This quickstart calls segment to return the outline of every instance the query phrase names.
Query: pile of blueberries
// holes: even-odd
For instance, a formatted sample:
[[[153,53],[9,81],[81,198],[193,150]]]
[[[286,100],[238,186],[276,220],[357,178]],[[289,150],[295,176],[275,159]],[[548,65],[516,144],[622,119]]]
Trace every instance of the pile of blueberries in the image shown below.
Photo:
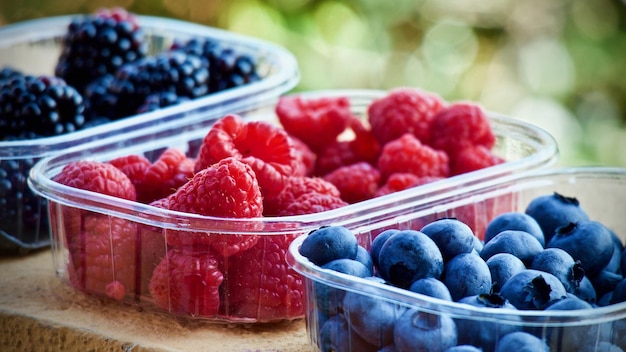
[[[626,321],[622,320],[595,323],[542,325],[541,317],[526,323],[515,311],[519,310],[552,311],[592,309],[626,301],[626,254],[622,241],[611,229],[591,219],[575,198],[553,193],[534,198],[523,212],[507,212],[494,217],[486,228],[482,242],[466,224],[454,218],[443,218],[427,224],[419,230],[387,229],[377,235],[371,243],[369,250],[359,244],[356,235],[343,226],[324,226],[309,233],[299,249],[300,253],[317,266],[444,300],[458,308],[473,306],[462,316],[405,306],[379,298],[376,286],[358,286],[358,291],[343,290],[318,282],[313,283],[313,297],[316,310],[313,320],[317,322],[316,340],[321,351],[446,351],[626,351]],[[484,308],[496,319],[484,319],[485,315],[472,317],[469,311]],[[507,319],[497,320],[499,313]]]

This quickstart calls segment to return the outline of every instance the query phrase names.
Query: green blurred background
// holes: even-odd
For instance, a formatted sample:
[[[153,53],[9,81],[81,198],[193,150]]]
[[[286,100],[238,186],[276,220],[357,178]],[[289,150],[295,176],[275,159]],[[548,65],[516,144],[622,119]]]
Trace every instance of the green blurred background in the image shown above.
[[[0,5],[0,25],[47,16],[91,12],[102,7],[120,6],[139,14],[176,18],[221,28],[281,44],[294,53],[299,62],[302,78],[296,90],[311,90],[341,88],[365,88],[388,89],[400,86],[414,86],[437,93],[448,101],[471,100],[481,103],[486,109],[520,118],[543,127],[555,136],[559,144],[561,165],[586,165],[595,164],[626,167],[626,105],[626,2],[615,0],[491,0],[475,1],[453,0],[358,0],[344,1],[322,0],[50,0],[1,0]]]

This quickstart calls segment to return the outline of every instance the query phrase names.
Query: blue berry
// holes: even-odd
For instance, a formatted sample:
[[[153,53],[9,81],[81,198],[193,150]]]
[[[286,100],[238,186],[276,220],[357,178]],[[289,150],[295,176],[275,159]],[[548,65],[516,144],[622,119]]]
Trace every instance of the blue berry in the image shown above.
[[[321,266],[333,260],[343,258],[352,259],[356,258],[358,247],[357,239],[351,231],[344,227],[340,226],[325,226],[310,232],[303,242],[300,248],[300,254],[307,258],[316,265]]]
[[[380,250],[387,239],[391,236],[400,231],[395,229],[389,229],[382,232],[375,237],[372,242],[370,248],[370,255],[374,264],[374,266],[378,268],[378,261]]]
[[[450,292],[445,284],[439,280],[435,278],[423,278],[415,281],[409,288],[410,291],[422,294],[428,296],[445,300],[452,301],[452,298]]]
[[[359,245],[357,250],[357,254],[355,258],[356,261],[361,262],[373,275],[374,271],[373,261],[368,251],[363,247]]]
[[[573,295],[568,295],[567,297],[557,301],[552,304],[545,309],[546,311],[559,310],[565,310],[588,309],[594,308],[587,302]]]
[[[349,324],[346,320],[343,315],[339,314],[332,317],[324,323],[320,330],[319,336],[320,340],[319,344],[322,352],[341,352],[362,351],[366,352],[371,351],[377,351],[376,347],[370,345],[351,329]]]
[[[405,309],[404,307],[381,299],[373,295],[369,295],[367,290],[360,292],[347,292],[343,301],[343,307],[344,315],[352,329],[366,341],[370,344],[378,347],[382,347],[393,343],[393,331],[396,320],[401,316]]]
[[[457,330],[454,321],[447,315],[436,315],[408,308],[405,312],[396,322],[394,330],[394,343],[398,351],[443,351],[457,344]]]
[[[503,284],[509,279],[520,272],[526,269],[526,267],[520,259],[509,253],[498,253],[489,258],[486,262],[491,274],[492,280],[492,288],[493,292],[499,292]]]
[[[581,326],[571,325],[566,325],[557,327],[549,328],[547,332],[547,342],[552,350],[565,351],[583,351],[588,347],[595,346],[598,341],[601,325],[595,324],[586,324]],[[574,296],[569,296],[566,298],[558,301],[546,308],[546,311],[569,310],[592,309],[593,307],[588,303]]]
[[[484,245],[483,249],[480,253],[481,257],[485,260],[498,253],[510,253],[517,257],[528,267],[532,262],[534,256],[541,252],[544,248],[536,238],[527,232],[514,230],[506,230],[501,232]]]
[[[458,331],[458,344],[467,344],[481,347],[485,351],[493,351],[495,345],[499,338],[507,334],[521,329],[519,325],[498,322],[459,318],[455,320]],[[482,294],[462,298],[459,302],[465,304],[480,308],[491,308],[516,310],[516,308],[501,296],[497,294]]]
[[[540,196],[532,200],[524,212],[534,218],[540,226],[544,235],[546,245],[555,233],[556,229],[569,223],[578,221],[589,220],[587,213],[581,208],[579,202],[576,198],[564,196],[556,192],[552,194]]]
[[[332,270],[346,274],[358,277],[365,278],[373,275],[372,271],[362,263],[354,259],[340,258],[327,263],[321,266],[323,268]]]
[[[574,289],[578,286],[585,276],[585,273],[580,264],[573,259],[569,253],[559,248],[547,248],[536,255],[530,267],[532,269],[543,271],[554,275],[561,281],[567,292],[573,293]]]
[[[569,223],[568,225],[558,228],[554,236],[548,243],[547,247],[552,248],[561,248],[570,254],[574,260],[579,261],[587,276],[593,276],[599,273],[610,261],[614,250],[614,244],[609,230],[599,222],[593,221],[580,221],[575,223]]]
[[[380,250],[379,259],[379,273],[382,278],[394,285],[403,288],[408,288],[415,281],[422,278],[430,277],[439,278],[443,270],[443,258],[441,253],[434,241],[424,234],[418,231],[412,230],[404,230],[396,233],[387,239]]]
[[[610,271],[604,270],[594,277],[590,279],[592,284],[596,291],[598,298],[609,292],[614,290],[617,284],[623,279],[623,275]]]
[[[506,335],[500,339],[496,347],[495,352],[509,352],[513,351],[518,352],[548,352],[549,349],[545,342],[535,336],[525,332],[517,331],[519,332],[513,332]]]
[[[462,298],[468,296],[472,296],[491,292],[492,281],[491,280],[491,274],[487,265],[481,257],[471,253],[464,253],[456,256],[448,261],[445,265],[444,274],[442,280],[449,290],[454,301],[457,301]]]
[[[532,269],[526,269],[509,279],[501,288],[500,294],[518,309],[523,310],[541,310],[545,308],[556,301],[565,297],[567,293],[561,282],[554,275],[544,272]]]
[[[315,299],[318,309],[329,315],[335,314],[341,309],[341,305],[346,291],[332,287],[332,286],[320,283],[314,283],[314,291]],[[342,258],[344,259],[337,259],[322,266],[322,268],[332,270],[346,274],[364,278],[371,276],[372,274],[363,264],[355,260]]]
[[[623,279],[619,282],[618,282],[614,290],[613,291],[610,303],[613,304],[624,302],[626,302],[626,279]]]
[[[449,348],[444,351],[445,352],[482,352],[482,350],[477,347],[470,345],[458,345]]]
[[[488,242],[499,233],[505,230],[515,230],[527,232],[532,235],[545,247],[545,238],[542,229],[534,218],[527,214],[519,212],[506,212],[508,213],[503,213],[497,216],[490,221],[485,230],[484,239],[484,243]]]
[[[425,225],[420,231],[432,239],[438,245],[445,261],[459,254],[471,252],[474,247],[474,234],[470,227],[458,220],[453,218],[442,218]]]

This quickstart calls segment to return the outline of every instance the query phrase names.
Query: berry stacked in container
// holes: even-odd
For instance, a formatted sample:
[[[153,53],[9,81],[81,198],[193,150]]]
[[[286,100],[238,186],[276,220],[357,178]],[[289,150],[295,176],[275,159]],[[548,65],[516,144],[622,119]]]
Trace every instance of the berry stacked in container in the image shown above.
[[[25,181],[32,166],[41,157],[61,152],[81,144],[171,120],[199,111],[209,112],[205,118],[210,118],[211,109],[228,106],[228,100],[219,97],[222,92],[229,92],[229,99],[252,97],[262,94],[275,97],[296,84],[297,67],[290,53],[277,46],[212,28],[179,21],[140,16],[119,8],[99,10],[93,14],[47,18],[9,25],[1,29],[0,54],[0,182],[0,250],[4,252],[24,252],[49,246],[50,242],[44,201],[31,193]]]

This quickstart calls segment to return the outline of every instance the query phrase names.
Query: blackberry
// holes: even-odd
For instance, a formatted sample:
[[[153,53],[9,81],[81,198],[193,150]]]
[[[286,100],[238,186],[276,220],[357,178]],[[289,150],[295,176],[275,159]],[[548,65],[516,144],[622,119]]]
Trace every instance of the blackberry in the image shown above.
[[[156,110],[162,108],[178,104],[190,99],[186,97],[179,97],[176,93],[167,91],[153,94],[147,96],[142,105],[138,108],[137,113],[144,113]]]
[[[85,116],[89,124],[93,121],[110,121],[109,116],[112,116],[115,110],[116,97],[109,91],[110,84],[114,81],[114,74],[106,74],[94,80],[85,86],[83,93],[83,97],[85,101]]]
[[[248,55],[238,53],[235,49],[225,46],[214,40],[207,38],[193,38],[185,42],[179,42],[174,44],[173,49],[183,50],[205,58],[209,62],[210,82],[210,92],[214,92],[247,84],[259,80],[260,77],[257,71],[257,64],[254,58]]]
[[[155,56],[146,57],[133,63],[127,64],[118,70],[113,81],[107,91],[115,96],[115,110],[111,116],[113,119],[125,117],[135,114],[148,96],[157,93],[171,92],[182,98],[193,99],[207,94],[208,90],[209,71],[205,61],[198,56],[180,51],[175,50],[160,53]]]
[[[0,140],[28,139],[53,136],[75,131],[83,127],[85,120],[83,115],[84,109],[83,97],[72,87],[66,84],[62,79],[54,77],[26,75],[0,83]]]
[[[134,15],[122,9],[115,9],[111,10],[101,10],[94,14],[75,18],[68,26],[68,30],[63,39],[62,52],[55,68],[55,75],[64,79],[68,84],[73,86],[81,92],[89,82],[104,75],[114,73],[126,63],[133,62],[146,56],[148,48],[148,44],[142,29],[138,24]]]
[[[23,76],[22,72],[16,69],[7,66],[0,69],[0,84],[3,84],[3,81],[9,80]]]
[[[0,161],[0,252],[7,251],[13,251],[17,249],[24,250],[42,247],[48,245],[46,206],[45,199],[37,196],[29,189],[26,182],[29,170],[35,163],[36,159],[6,159]]]

